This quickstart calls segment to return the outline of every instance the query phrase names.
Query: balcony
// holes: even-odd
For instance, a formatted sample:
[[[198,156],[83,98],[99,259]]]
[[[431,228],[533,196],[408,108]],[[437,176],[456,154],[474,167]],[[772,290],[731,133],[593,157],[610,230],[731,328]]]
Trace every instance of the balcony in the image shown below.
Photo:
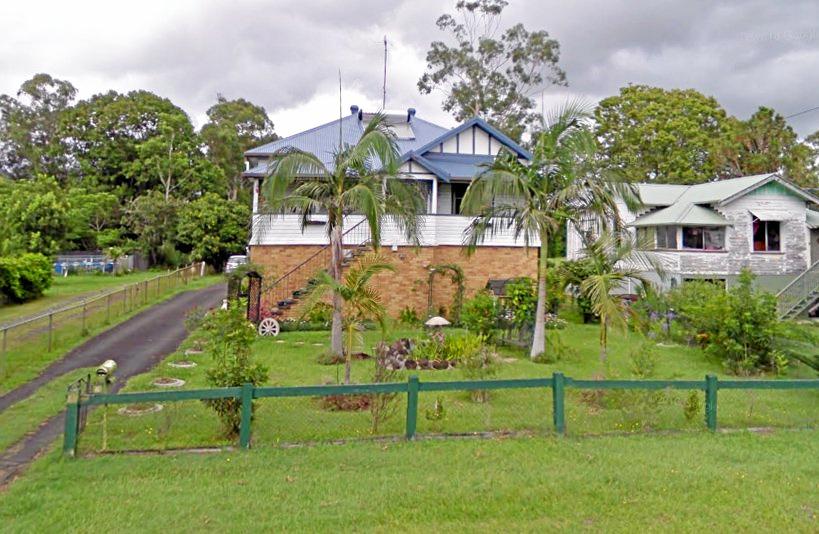
[[[253,217],[252,234],[249,245],[327,245],[329,241],[324,221],[319,218],[307,224],[302,230],[300,222],[301,218],[297,215],[281,215],[257,214]],[[421,246],[464,246],[466,239],[466,230],[472,221],[471,217],[451,215],[425,215],[420,218],[419,228]],[[382,225],[381,246],[408,246],[412,245],[392,221],[386,220]],[[516,239],[512,229],[504,229],[494,235],[486,237],[479,246],[508,246],[521,247],[525,244],[522,238]],[[352,215],[345,218],[344,229],[351,228],[363,220],[363,216]],[[530,246],[539,246],[539,241],[535,239],[530,242]]]

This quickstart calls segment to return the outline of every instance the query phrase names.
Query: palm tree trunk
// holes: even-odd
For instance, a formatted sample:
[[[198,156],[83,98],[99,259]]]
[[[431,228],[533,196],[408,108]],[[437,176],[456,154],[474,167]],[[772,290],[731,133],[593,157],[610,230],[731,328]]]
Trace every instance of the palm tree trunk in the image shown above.
[[[354,324],[351,320],[350,323],[348,337],[348,345],[345,357],[345,372],[344,383],[348,386],[351,382],[351,360],[353,345],[354,328]]]
[[[331,350],[334,355],[339,356],[343,356],[343,300],[341,296],[338,292],[334,291],[332,299],[333,310],[331,330]],[[330,232],[331,250],[330,273],[335,282],[341,283],[342,257],[342,222],[338,220]]]
[[[604,313],[600,318],[600,352],[601,374],[605,377],[605,371],[607,360],[607,318]]]
[[[529,357],[533,358],[545,352],[545,332],[546,294],[546,277],[548,253],[548,234],[545,231],[541,236],[541,243],[538,264],[538,270],[537,301],[535,323],[532,345]]]

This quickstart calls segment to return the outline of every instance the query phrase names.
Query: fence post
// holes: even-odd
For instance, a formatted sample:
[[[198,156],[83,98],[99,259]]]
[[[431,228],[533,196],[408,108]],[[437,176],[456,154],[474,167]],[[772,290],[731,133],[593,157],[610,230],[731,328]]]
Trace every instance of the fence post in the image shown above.
[[[111,315],[111,294],[109,293],[107,297],[106,312],[106,324],[110,323]]]
[[[553,373],[552,381],[553,380],[552,388],[553,398],[553,420],[556,432],[560,435],[565,435],[565,378],[562,372]]]
[[[148,281],[146,280],[144,283],[144,289],[143,300],[143,304],[147,304],[148,285]]]
[[[5,372],[6,364],[7,342],[7,336],[8,328],[4,328],[2,338],[2,352],[0,352],[0,377],[5,377],[6,371]]]
[[[52,348],[53,336],[53,313],[49,313],[48,332],[48,352],[51,352]]]
[[[240,447],[247,450],[250,446],[253,392],[254,386],[249,383],[244,383],[242,387],[241,396],[241,414],[240,439]]]
[[[80,396],[79,391],[69,390],[67,401],[64,425],[64,436],[63,453],[71,457],[75,457],[76,451],[77,437],[79,417],[79,408]]]
[[[706,375],[705,402],[705,415],[707,427],[711,432],[716,431],[717,427],[717,395],[718,385],[717,376],[711,374]]]
[[[407,413],[406,418],[406,439],[413,440],[416,434],[417,422],[419,387],[419,379],[417,375],[411,375],[408,379]]]
[[[86,334],[86,315],[87,305],[86,301],[83,301],[82,312],[82,317],[81,336],[85,336]]]

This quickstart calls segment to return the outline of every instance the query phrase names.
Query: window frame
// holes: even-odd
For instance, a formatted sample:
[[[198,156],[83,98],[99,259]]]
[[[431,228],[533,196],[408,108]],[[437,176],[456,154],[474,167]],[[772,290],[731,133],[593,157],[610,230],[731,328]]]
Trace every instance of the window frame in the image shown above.
[[[750,236],[752,253],[766,253],[779,254],[784,253],[782,234],[783,234],[782,221],[764,221],[752,214],[751,217],[751,231]],[[762,234],[764,237],[764,249],[760,250],[756,250],[756,241],[755,236],[757,232],[755,231],[754,226],[756,222],[760,223],[760,227],[762,228]],[[775,223],[778,236],[777,245],[777,249],[771,249],[769,243],[771,226],[770,228],[770,223]]]

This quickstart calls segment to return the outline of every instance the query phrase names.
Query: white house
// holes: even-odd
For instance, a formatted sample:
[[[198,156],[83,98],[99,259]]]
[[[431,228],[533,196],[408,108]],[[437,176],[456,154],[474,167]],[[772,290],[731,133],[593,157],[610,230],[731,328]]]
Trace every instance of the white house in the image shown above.
[[[666,272],[665,285],[673,287],[688,279],[720,280],[730,285],[744,267],[756,274],[759,285],[780,293],[780,312],[784,315],[795,315],[812,306],[819,295],[819,230],[819,198],[772,173],[691,185],[655,184],[636,184],[644,207],[635,213],[620,202],[620,214],[641,243],[648,243],[660,260]],[[583,242],[580,232],[596,232],[597,222],[590,220],[580,225],[579,229],[570,223],[567,236],[567,257],[572,259],[583,255]]]

